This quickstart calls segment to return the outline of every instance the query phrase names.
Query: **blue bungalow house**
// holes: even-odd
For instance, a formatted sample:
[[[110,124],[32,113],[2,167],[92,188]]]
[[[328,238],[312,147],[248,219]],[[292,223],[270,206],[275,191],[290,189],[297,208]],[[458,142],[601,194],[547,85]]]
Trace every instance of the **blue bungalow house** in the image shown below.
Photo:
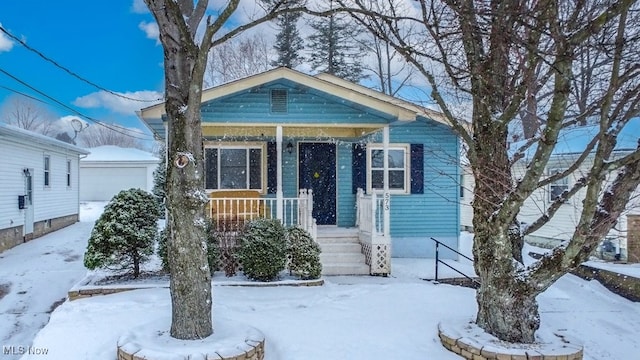
[[[308,229],[322,246],[323,274],[390,274],[390,257],[432,257],[434,253],[433,237],[457,249],[460,225],[459,212],[459,139],[441,114],[327,74],[311,76],[286,68],[277,68],[203,91],[201,109],[205,154],[206,188],[210,196],[209,213],[223,227],[230,223],[226,220],[262,216],[281,219],[285,225],[298,225]],[[163,103],[140,110],[139,116],[160,140],[165,138],[165,112]]]

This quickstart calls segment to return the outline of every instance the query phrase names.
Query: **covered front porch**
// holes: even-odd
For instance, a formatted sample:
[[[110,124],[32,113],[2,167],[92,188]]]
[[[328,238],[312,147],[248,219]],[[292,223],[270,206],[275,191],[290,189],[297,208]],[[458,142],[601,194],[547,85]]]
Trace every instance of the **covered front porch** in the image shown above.
[[[359,262],[367,265],[366,274],[385,275],[390,274],[391,239],[388,225],[391,197],[388,193],[385,201],[384,191],[370,191],[370,195],[362,188],[352,192],[353,176],[366,176],[363,169],[353,169],[354,146],[363,146],[373,133],[379,132],[383,135],[382,154],[388,146],[388,125],[356,129],[319,126],[304,128],[277,124],[271,127],[251,128],[251,134],[243,127],[204,124],[203,131],[205,138],[205,160],[206,186],[209,197],[208,212],[219,232],[238,232],[247,221],[258,218],[278,219],[286,227],[297,226],[307,230],[323,249],[323,264],[327,274],[345,275],[356,270],[329,270],[333,265],[347,269],[341,262]]]

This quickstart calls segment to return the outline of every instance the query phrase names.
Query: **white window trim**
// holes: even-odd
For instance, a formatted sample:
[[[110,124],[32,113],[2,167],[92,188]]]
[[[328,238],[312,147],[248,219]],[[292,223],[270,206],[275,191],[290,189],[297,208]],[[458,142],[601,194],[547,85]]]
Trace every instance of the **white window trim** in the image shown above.
[[[250,142],[245,143],[225,143],[205,144],[205,149],[246,149],[261,149],[261,177],[260,181],[261,185],[261,189],[226,189],[220,188],[220,157],[218,153],[216,168],[217,171],[218,189],[206,189],[206,191],[210,192],[230,190],[251,190],[258,191],[262,194],[266,193],[268,173],[267,172],[266,143]],[[250,179],[248,178],[249,174],[247,172],[247,184],[249,184]]]
[[[563,192],[569,190],[569,180],[568,176],[548,184],[548,193],[547,200],[551,203],[557,199],[553,196],[552,187],[557,186],[561,186],[565,188]],[[555,168],[549,168],[548,173],[549,178],[550,177],[558,173],[561,173],[567,170],[563,168]]]
[[[389,189],[389,194],[410,194],[410,179],[411,175],[410,156],[410,144],[402,143],[393,143],[388,145],[388,150],[404,150],[404,169],[405,174],[404,179],[404,189]],[[371,154],[372,150],[383,150],[383,144],[373,143],[375,144],[367,144],[366,148],[367,150],[366,166],[367,186],[367,193],[371,193],[374,191],[372,188],[372,177]],[[375,189],[376,193],[383,193],[383,189]],[[398,170],[401,168],[389,168],[389,171],[394,170]]]
[[[69,159],[67,159],[66,162],[66,180],[67,188],[72,188],[72,161]]]
[[[43,185],[46,189],[51,187],[52,179],[51,170],[52,164],[52,160],[50,155],[48,154],[44,154],[43,159]],[[48,167],[47,165],[48,162]]]

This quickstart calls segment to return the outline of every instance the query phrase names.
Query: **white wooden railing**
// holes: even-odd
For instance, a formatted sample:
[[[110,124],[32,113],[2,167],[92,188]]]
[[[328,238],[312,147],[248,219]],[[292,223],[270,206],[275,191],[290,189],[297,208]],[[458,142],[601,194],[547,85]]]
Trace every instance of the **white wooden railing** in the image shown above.
[[[278,211],[278,199],[274,198],[252,198],[227,197],[223,198],[210,198],[207,209],[209,217],[214,220],[216,230],[223,232],[236,231],[240,230],[247,221],[259,218],[277,218]],[[299,226],[306,230],[316,239],[317,235],[317,227],[316,222],[312,215],[313,207],[313,197],[312,190],[301,189],[297,198],[282,198],[282,217],[281,221],[284,227]]]
[[[366,195],[362,189],[357,189],[356,209],[357,207],[356,225],[359,230],[359,237],[365,257],[367,265],[370,265],[370,275],[386,275],[390,274],[391,268],[391,247],[390,234],[385,233],[383,206],[383,201],[382,197],[377,196],[375,192],[370,195]]]

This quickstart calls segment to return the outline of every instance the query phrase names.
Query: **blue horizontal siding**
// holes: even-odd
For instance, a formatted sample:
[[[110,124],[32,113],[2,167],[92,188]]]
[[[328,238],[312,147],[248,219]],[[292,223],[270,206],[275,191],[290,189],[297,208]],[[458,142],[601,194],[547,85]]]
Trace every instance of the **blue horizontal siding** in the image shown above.
[[[206,102],[201,107],[202,122],[222,122],[271,123],[302,123],[317,124],[328,123],[338,124],[342,123],[357,124],[384,124],[392,120],[388,115],[372,110],[333,95],[309,89],[303,90],[289,87],[288,98],[288,112],[283,114],[270,112],[270,88],[283,88],[282,84],[240,93]]]

